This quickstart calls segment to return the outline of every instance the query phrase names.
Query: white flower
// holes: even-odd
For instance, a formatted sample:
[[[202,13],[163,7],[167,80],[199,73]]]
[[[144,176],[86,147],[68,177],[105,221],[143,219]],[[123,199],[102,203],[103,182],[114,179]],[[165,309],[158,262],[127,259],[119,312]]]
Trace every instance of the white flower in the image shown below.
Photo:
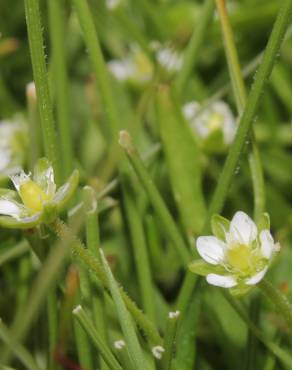
[[[17,192],[9,190],[2,190],[0,200],[0,226],[16,228],[26,228],[35,226],[41,222],[51,221],[56,212],[60,211],[71,197],[78,183],[79,176],[78,171],[74,171],[66,183],[57,190],[54,178],[54,172],[52,167],[46,159],[42,158],[38,162],[35,168],[33,177],[22,170],[16,175],[11,176],[11,179]],[[16,200],[19,197],[22,203]]]
[[[237,126],[236,121],[229,107],[225,102],[221,101],[216,101],[207,108],[203,110],[199,103],[195,102],[190,102],[184,105],[182,109],[185,117],[189,122],[191,126],[196,132],[200,136],[203,138],[207,138],[210,134],[217,130],[222,130],[224,143],[227,145],[233,141],[236,131]]]
[[[115,76],[117,80],[122,81],[122,82],[127,81],[140,84],[143,84],[151,80],[153,73],[153,67],[150,61],[143,51],[136,45],[131,45],[130,50],[128,54],[125,58],[118,60],[114,60],[110,61],[107,65],[111,73]]]
[[[120,6],[121,2],[121,0],[106,0],[105,4],[107,8],[107,9],[112,11],[116,9],[116,8]]]
[[[152,353],[155,358],[159,360],[161,359],[163,354],[165,351],[165,350],[162,346],[158,345],[159,346],[154,346],[152,349]]]
[[[183,60],[181,55],[173,48],[169,47],[162,47],[157,50],[156,55],[157,60],[160,65],[168,71],[171,72],[175,72],[180,70],[181,69]]]
[[[8,176],[19,171],[21,165],[23,161],[24,156],[24,149],[26,145],[26,139],[25,141],[26,133],[25,126],[21,119],[16,119],[12,121],[8,120],[0,121],[0,176]]]
[[[273,237],[267,228],[259,232],[257,227],[250,217],[240,210],[234,216],[228,228],[221,225],[223,235],[225,236],[223,241],[214,236],[202,236],[197,239],[196,244],[198,252],[205,262],[210,265],[209,271],[206,275],[206,279],[208,283],[216,286],[227,288],[250,286],[257,284],[264,276],[275,252],[279,251],[279,245],[274,243]]]

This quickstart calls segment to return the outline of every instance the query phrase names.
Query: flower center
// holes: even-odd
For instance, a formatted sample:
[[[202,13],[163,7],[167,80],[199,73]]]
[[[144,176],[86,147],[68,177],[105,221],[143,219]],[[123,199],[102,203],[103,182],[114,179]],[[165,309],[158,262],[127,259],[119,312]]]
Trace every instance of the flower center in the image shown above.
[[[49,200],[50,198],[41,188],[40,186],[33,181],[29,179],[28,180],[21,184],[20,186],[19,193],[23,202],[24,205],[35,213],[42,211],[43,207],[43,203]]]
[[[254,266],[255,258],[252,253],[250,248],[246,245],[242,244],[239,244],[229,249],[227,253],[227,258],[228,262],[231,266],[237,270],[239,270],[244,273],[248,273]]]
[[[210,117],[207,124],[209,131],[212,132],[216,130],[221,128],[222,124],[222,115],[218,113],[214,112]]]

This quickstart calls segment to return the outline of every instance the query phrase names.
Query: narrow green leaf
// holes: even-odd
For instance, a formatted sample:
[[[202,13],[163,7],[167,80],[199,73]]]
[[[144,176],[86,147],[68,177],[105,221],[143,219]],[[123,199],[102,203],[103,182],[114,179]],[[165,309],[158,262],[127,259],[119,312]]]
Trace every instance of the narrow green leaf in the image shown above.
[[[203,220],[206,212],[202,189],[202,179],[200,157],[200,152],[194,137],[190,129],[185,122],[179,109],[175,104],[174,100],[171,95],[170,90],[167,86],[161,86],[158,91],[157,100],[157,113],[161,139],[168,167],[168,171],[175,199],[182,218],[184,226],[188,234],[199,233],[202,227]]]
[[[106,273],[109,284],[109,288],[117,310],[119,321],[128,346],[130,357],[133,363],[135,368],[141,370],[146,370],[145,360],[137,335],[136,330],[134,326],[130,315],[124,303],[122,296],[121,296],[117,282],[116,282],[105,257],[102,250],[100,250],[101,260]]]

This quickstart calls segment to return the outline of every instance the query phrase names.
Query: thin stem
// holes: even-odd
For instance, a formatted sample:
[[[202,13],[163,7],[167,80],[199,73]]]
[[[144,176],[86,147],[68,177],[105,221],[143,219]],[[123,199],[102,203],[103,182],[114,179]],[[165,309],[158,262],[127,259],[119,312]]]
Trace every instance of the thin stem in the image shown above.
[[[240,156],[246,140],[246,136],[248,133],[251,126],[263,92],[274,65],[286,30],[289,24],[290,16],[292,8],[292,0],[284,0],[280,9],[262,61],[258,71],[250,93],[248,97],[246,105],[240,121],[236,136],[227,158],[210,205],[204,229],[204,232],[208,232],[210,220],[214,213],[219,213],[222,209]]]
[[[17,343],[7,327],[4,324],[0,318],[0,337],[2,341],[8,345],[11,350],[19,360],[25,367],[26,369],[31,370],[39,370],[39,369],[33,358],[29,352],[19,343]]]
[[[162,359],[162,369],[165,370],[171,370],[172,366],[173,354],[174,352],[177,333],[178,325],[178,321],[180,314],[179,310],[174,312],[169,312],[169,315],[165,334],[164,343],[165,352]]]
[[[9,249],[3,251],[0,255],[0,267],[7,262],[8,262],[16,258],[29,251],[30,247],[27,241],[21,241],[21,242],[12,247],[9,247]]]
[[[190,253],[180,233],[177,228],[176,224],[166,206],[158,190],[155,186],[139,154],[132,141],[131,137],[127,131],[121,131],[119,141],[120,145],[124,148],[129,160],[141,182],[144,188],[147,193],[152,205],[160,218],[169,236],[172,241],[183,264],[187,264],[190,259]]]
[[[73,169],[73,156],[72,139],[70,119],[69,98],[68,77],[66,71],[65,25],[64,0],[50,0],[48,3],[50,29],[50,34],[52,50],[52,61],[53,83],[55,99],[57,111],[57,120],[60,136],[62,160],[63,165],[62,180],[65,180],[71,173]]]
[[[292,332],[292,306],[286,297],[277,289],[269,282],[265,279],[263,279],[258,285],[258,286],[266,297],[274,304],[277,310],[282,316],[285,320],[288,326],[290,331]]]
[[[85,312],[81,306],[77,306],[73,311],[73,313],[82,327],[90,338],[111,370],[123,370],[119,364],[113,355],[108,349],[108,347],[96,330]]]
[[[102,263],[106,273],[109,284],[109,288],[115,305],[121,328],[125,337],[129,350],[129,354],[133,364],[137,369],[142,370],[146,369],[145,359],[143,354],[142,349],[137,336],[136,329],[134,325],[130,315],[125,305],[120,292],[117,282],[116,282],[105,257],[102,250],[100,250]]]
[[[90,10],[87,1],[83,0],[71,0],[75,6],[77,14],[83,33],[86,44],[94,71],[98,87],[102,101],[106,118],[109,124],[109,130],[111,137],[111,148],[108,159],[111,168],[105,166],[107,172],[111,170],[113,164],[115,164],[119,156],[119,149],[117,143],[117,135],[120,122],[119,118],[119,114],[114,97],[108,70],[105,63],[97,33],[95,27],[91,11]]]
[[[53,226],[52,224],[53,229],[58,236],[63,240],[67,240],[67,243],[71,245],[71,248],[76,257],[82,261],[86,265],[88,269],[94,273],[102,285],[108,290],[108,282],[107,277],[103,268],[99,260],[93,256],[77,238],[72,230],[64,223],[60,220],[57,220]],[[119,289],[123,299],[129,311],[130,312],[140,328],[142,329],[151,342],[157,344],[161,343],[161,339],[159,334],[156,328],[153,324],[142,312],[137,306],[135,302],[130,299],[130,298],[120,285]],[[70,244],[68,240],[72,242]]]
[[[156,314],[155,313],[155,302],[153,294],[154,293],[151,273],[146,243],[145,235],[142,222],[142,218],[137,207],[137,196],[136,199],[131,195],[135,193],[129,176],[125,173],[122,177],[122,182],[123,196],[125,205],[125,209],[127,217],[134,255],[136,268],[137,268],[138,282],[141,294],[142,302],[142,307],[149,318],[155,323]]]
[[[216,3],[220,19],[224,41],[225,51],[231,79],[232,87],[236,102],[238,113],[240,116],[244,109],[247,99],[247,95],[238,55],[236,47],[233,33],[228,14],[224,0],[216,0]],[[254,193],[254,217],[256,221],[258,221],[265,208],[265,198],[264,177],[260,157],[260,155],[256,141],[253,128],[252,129],[251,137],[252,145],[252,151],[249,155],[249,161],[252,178]]]
[[[178,74],[177,78],[175,82],[177,91],[179,96],[181,95],[184,90],[192,72],[196,66],[198,62],[200,55],[200,49],[203,44],[204,38],[206,37],[208,28],[213,16],[214,10],[214,0],[206,0],[202,9],[200,16],[200,20],[196,24],[193,33],[186,50],[184,54],[183,64]]]
[[[265,345],[268,350],[272,353],[281,361],[284,366],[290,366],[292,362],[292,356],[281,348],[275,343],[267,339],[265,335],[261,331],[249,318],[245,311],[242,307],[229,293],[224,290],[221,290],[225,298],[238,314],[241,319],[245,322],[253,334]]]
[[[41,18],[39,6],[39,0],[24,0],[27,26],[33,72],[35,83],[37,96],[37,100],[40,116],[41,125],[45,154],[52,163],[55,174],[56,182],[60,184],[60,171],[59,150],[55,128],[52,105],[50,98],[45,59],[44,46],[42,32]]]

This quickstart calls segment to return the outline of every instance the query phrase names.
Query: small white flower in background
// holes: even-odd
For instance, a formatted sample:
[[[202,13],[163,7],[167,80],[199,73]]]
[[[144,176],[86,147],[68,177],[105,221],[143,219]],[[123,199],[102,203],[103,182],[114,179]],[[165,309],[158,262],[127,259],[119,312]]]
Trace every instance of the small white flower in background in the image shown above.
[[[171,47],[167,46],[163,46],[159,48],[158,48],[156,52],[156,57],[159,64],[168,71],[172,73],[180,70],[182,66],[183,58],[182,60],[182,55],[180,55],[178,51]]]
[[[126,345],[125,341],[123,340],[116,340],[114,343],[114,347],[118,350],[119,350],[123,349]]]
[[[106,0],[105,4],[107,8],[107,9],[112,11],[116,9],[118,7],[119,7],[122,2],[121,0]]]
[[[159,360],[161,359],[163,354],[165,351],[165,349],[161,346],[159,345],[152,348],[152,353],[155,358]]]
[[[118,60],[113,60],[107,63],[107,65],[110,71],[115,77],[118,80],[122,82],[130,82],[138,84],[142,84],[146,83],[152,79],[153,75],[153,67],[151,62],[138,45],[132,45],[128,54],[125,58]]]
[[[192,127],[200,137],[207,138],[209,135],[218,130],[221,130],[223,134],[223,139],[225,144],[228,145],[233,141],[236,131],[237,127],[236,120],[228,105],[222,101],[216,101],[206,108],[202,109],[201,105],[197,102],[190,102],[184,105],[182,110],[185,117]]]
[[[280,250],[279,243],[275,244],[272,236],[269,230],[269,221],[267,213],[263,215],[264,225],[260,230],[247,214],[241,211],[235,214],[230,223],[229,221],[220,216],[214,216],[212,222],[212,227],[213,233],[217,236],[201,236],[196,241],[196,246],[199,254],[205,261],[199,260],[192,262],[189,267],[191,271],[206,276],[207,283],[217,286],[227,288],[233,288],[234,295],[244,293],[249,290],[252,286],[260,282],[266,273],[274,255]]]
[[[13,120],[8,120],[0,121],[0,175],[5,177],[10,175],[19,171],[23,162],[25,156],[26,140],[26,127],[21,118],[17,119]]]
[[[0,226],[15,228],[30,228],[42,223],[51,222],[64,207],[71,198],[78,184],[79,172],[75,170],[65,184],[57,190],[54,178],[54,172],[52,167],[46,158],[43,158],[38,161],[35,168],[34,175],[27,174],[22,170],[16,175],[11,176],[11,179],[17,192],[7,189],[1,189],[0,196]]]
[[[169,312],[168,316],[170,320],[178,318],[180,316],[180,312],[178,309],[177,311]]]

